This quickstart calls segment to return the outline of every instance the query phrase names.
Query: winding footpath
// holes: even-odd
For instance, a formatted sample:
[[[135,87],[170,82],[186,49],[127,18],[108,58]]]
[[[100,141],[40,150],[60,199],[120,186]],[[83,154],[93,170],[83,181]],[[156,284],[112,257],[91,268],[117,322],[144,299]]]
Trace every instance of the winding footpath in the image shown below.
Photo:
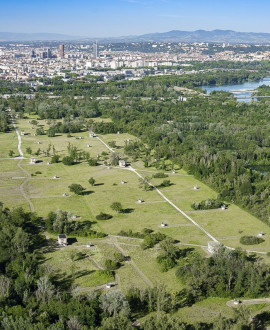
[[[31,212],[34,212],[34,207],[31,200],[26,193],[24,188],[25,186],[28,182],[30,178],[30,174],[23,168],[21,164],[23,160],[24,159],[25,159],[21,148],[22,142],[22,140],[19,132],[16,126],[15,121],[11,113],[10,111],[10,115],[12,122],[12,124],[17,135],[18,139],[18,145],[19,157],[14,158],[19,160],[17,164],[18,167],[26,176],[23,182],[20,186],[20,191],[22,195],[27,202],[30,208]]]

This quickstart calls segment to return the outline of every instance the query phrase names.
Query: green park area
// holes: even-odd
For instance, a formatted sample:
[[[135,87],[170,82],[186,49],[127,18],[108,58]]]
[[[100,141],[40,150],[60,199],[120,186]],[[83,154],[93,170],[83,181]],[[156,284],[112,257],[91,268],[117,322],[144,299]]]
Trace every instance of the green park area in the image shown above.
[[[52,245],[45,254],[47,268],[53,270],[60,279],[73,281],[78,292],[90,292],[98,290],[106,290],[106,283],[113,283],[113,289],[119,289],[124,293],[133,287],[145,288],[163,285],[173,292],[183,289],[184,285],[175,275],[175,269],[171,269],[166,272],[162,271],[156,260],[160,251],[158,245],[148,249],[142,249],[143,238],[122,234],[132,231],[142,233],[146,228],[154,233],[161,233],[173,239],[182,251],[195,251],[204,256],[210,256],[206,246],[211,239],[207,232],[220,242],[229,247],[259,252],[268,264],[269,260],[266,254],[270,249],[270,228],[265,224],[247,212],[232,203],[225,209],[194,210],[191,206],[194,202],[217,198],[217,193],[184,171],[177,168],[173,171],[165,171],[166,179],[170,181],[170,185],[162,186],[163,178],[154,178],[155,174],[161,172],[152,165],[145,168],[140,158],[133,162],[124,152],[124,147],[127,141],[136,141],[135,137],[128,134],[109,134],[90,137],[89,131],[69,134],[60,133],[55,136],[35,135],[37,128],[48,129],[48,123],[44,120],[38,120],[34,115],[21,119],[16,119],[16,125],[22,141],[21,147],[24,157],[18,158],[18,138],[15,131],[0,134],[0,199],[6,207],[12,208],[20,206],[29,211],[33,211],[39,216],[46,218],[50,212],[61,210],[67,212],[78,222],[89,222],[93,231],[106,234],[103,238],[77,236],[72,234],[67,236],[70,242],[66,247],[59,247],[57,243],[57,235],[53,233],[45,233]],[[204,321],[216,318],[220,313],[225,316],[231,314],[231,308],[226,306],[226,298],[209,298],[190,307],[181,308],[177,313],[185,322]],[[78,152],[90,153],[88,156],[97,160],[96,166],[90,166],[86,160],[80,160],[70,166],[52,160],[54,155],[60,155],[61,159],[69,154],[69,149],[75,147]],[[257,236],[260,232],[264,233],[265,239],[260,245],[248,246],[240,243],[241,236]],[[126,167],[108,165],[111,161],[113,154],[108,145],[113,146],[113,150],[128,163]],[[114,271],[108,271],[106,260],[113,260],[117,252],[125,257]],[[146,177],[148,181],[159,189],[146,190],[140,185],[139,176]],[[80,184],[84,189],[82,194],[76,194],[68,188],[73,184]],[[95,217],[101,213],[109,214],[112,218],[105,220],[99,220]],[[112,209],[111,205],[115,202],[121,203],[121,212]],[[93,185],[88,182],[90,178],[94,179]],[[196,222],[199,226],[195,225],[186,215]]]

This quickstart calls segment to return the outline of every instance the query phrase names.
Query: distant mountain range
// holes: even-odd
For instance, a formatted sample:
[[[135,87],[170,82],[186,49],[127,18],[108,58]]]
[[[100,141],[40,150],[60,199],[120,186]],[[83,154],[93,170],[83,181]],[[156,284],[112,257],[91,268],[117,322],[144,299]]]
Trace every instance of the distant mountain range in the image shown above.
[[[73,36],[61,34],[47,33],[20,33],[0,32],[0,41],[77,41],[81,40],[86,41],[93,41],[97,39],[100,43],[109,42],[185,42],[189,43],[198,42],[221,43],[228,43],[235,44],[239,43],[260,44],[270,44],[270,33],[237,32],[230,30],[219,30],[207,31],[203,30],[191,31],[186,31],[174,30],[169,32],[159,33],[153,33],[135,36],[128,36],[109,38],[91,38],[79,36]]]
[[[263,44],[270,43],[270,33],[262,33],[242,32],[238,32],[230,30],[219,30],[207,31],[203,30],[191,31],[184,31],[175,30],[163,33],[159,33],[145,34],[138,37],[140,41],[150,41],[173,42],[192,42],[227,43],[234,43],[232,44],[241,43],[247,43],[256,44],[258,43]]]

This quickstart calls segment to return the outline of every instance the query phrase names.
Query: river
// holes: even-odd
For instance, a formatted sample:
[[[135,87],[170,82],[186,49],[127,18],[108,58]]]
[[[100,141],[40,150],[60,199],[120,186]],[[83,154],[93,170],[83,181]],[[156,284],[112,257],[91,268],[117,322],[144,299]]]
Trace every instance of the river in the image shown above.
[[[207,94],[208,94],[213,91],[224,91],[229,92],[234,94],[238,101],[250,102],[252,100],[256,100],[256,98],[252,98],[252,94],[259,86],[264,85],[270,86],[270,77],[265,77],[263,80],[251,82],[246,82],[242,84],[229,85],[215,86],[202,86],[202,89],[206,90]]]

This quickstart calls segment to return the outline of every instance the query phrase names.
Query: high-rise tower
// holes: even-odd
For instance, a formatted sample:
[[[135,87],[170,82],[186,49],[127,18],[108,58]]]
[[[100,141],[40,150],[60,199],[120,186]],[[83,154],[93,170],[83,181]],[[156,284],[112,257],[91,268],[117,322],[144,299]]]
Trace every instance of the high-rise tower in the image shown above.
[[[60,44],[59,47],[59,54],[60,58],[64,58],[64,54],[65,56],[64,51],[64,44]]]
[[[98,45],[97,41],[93,46],[93,54],[94,58],[98,58],[99,56]]]

